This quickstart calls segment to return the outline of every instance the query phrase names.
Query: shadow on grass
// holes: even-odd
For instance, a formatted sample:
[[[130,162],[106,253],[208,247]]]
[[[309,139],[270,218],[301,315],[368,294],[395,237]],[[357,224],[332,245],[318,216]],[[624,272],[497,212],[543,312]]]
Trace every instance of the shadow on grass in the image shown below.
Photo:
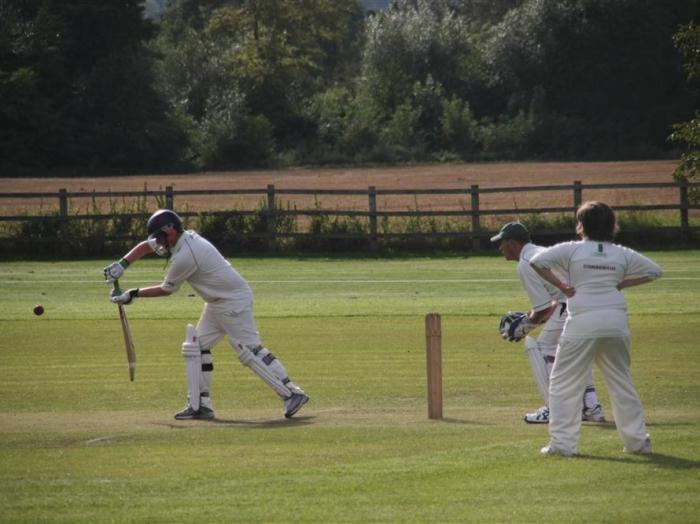
[[[452,418],[447,417],[436,420],[439,422],[442,422],[450,424],[475,425],[481,426],[486,425],[494,425],[496,424],[481,421],[467,420]]]
[[[695,426],[695,423],[685,422],[660,422],[658,423],[646,423],[645,425],[648,427],[672,427],[691,426]],[[606,430],[616,430],[616,425],[614,421],[606,421],[604,422],[584,422],[583,425],[587,427],[595,427]]]
[[[279,418],[262,420],[240,419],[221,419],[217,418],[209,420],[185,421],[173,423],[161,424],[174,429],[189,429],[216,426],[224,426],[242,428],[287,428],[312,424],[315,418],[314,416],[302,416],[288,419],[284,418]]]
[[[684,459],[680,457],[676,457],[659,453],[654,453],[650,455],[643,455],[635,454],[624,457],[618,457],[602,456],[586,454],[578,454],[576,458],[580,459],[595,460],[620,463],[644,465],[649,464],[655,467],[661,467],[671,469],[685,470],[700,469],[700,461]]]

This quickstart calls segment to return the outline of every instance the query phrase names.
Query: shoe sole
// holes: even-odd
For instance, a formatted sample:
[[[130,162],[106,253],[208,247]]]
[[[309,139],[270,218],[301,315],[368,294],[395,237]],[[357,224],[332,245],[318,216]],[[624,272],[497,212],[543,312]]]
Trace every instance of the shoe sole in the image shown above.
[[[630,454],[637,455],[647,456],[653,454],[652,450],[647,450],[629,451],[623,448],[623,452]]]
[[[309,396],[305,396],[303,400],[296,406],[296,408],[292,410],[285,413],[285,418],[290,418],[296,414],[309,400]]]
[[[566,452],[559,450],[552,450],[545,448],[540,449],[540,454],[546,456],[557,456],[570,458],[575,456],[577,454],[573,453]]]
[[[215,418],[214,412],[210,414],[204,415],[192,415],[180,416],[176,415],[173,417],[177,420],[211,420]]]
[[[547,420],[528,420],[527,417],[524,417],[523,419],[526,423],[531,424],[547,424],[550,422]]]

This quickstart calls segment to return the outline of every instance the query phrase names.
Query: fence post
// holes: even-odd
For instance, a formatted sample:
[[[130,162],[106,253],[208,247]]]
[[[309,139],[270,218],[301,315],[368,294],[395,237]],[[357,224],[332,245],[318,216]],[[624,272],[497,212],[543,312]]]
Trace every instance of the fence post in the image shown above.
[[[268,249],[274,250],[276,246],[276,207],[275,188],[274,184],[269,184],[267,187],[267,205],[266,214],[267,232],[269,236],[268,241]]]
[[[582,193],[583,189],[581,181],[574,181],[573,191],[574,215],[582,203]]]
[[[684,242],[688,242],[690,238],[689,219],[689,213],[688,209],[689,203],[689,197],[688,180],[685,176],[679,179],[680,207],[680,221],[682,238]]]
[[[173,187],[171,186],[166,186],[165,191],[165,208],[174,211],[174,196]]]
[[[479,185],[472,185],[470,190],[471,194],[471,212],[472,250],[476,252],[480,250],[480,224],[479,201]]]
[[[370,251],[377,251],[377,229],[376,186],[369,186],[368,191],[369,222],[369,229],[370,235],[369,239]]]
[[[59,190],[59,213],[62,218],[68,216],[68,202],[67,191],[64,187]]]

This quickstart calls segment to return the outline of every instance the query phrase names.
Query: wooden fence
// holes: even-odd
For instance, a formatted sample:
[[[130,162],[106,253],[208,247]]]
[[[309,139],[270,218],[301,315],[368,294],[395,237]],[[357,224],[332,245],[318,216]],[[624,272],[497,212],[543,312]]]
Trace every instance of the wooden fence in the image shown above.
[[[279,237],[311,237],[325,239],[365,239],[371,249],[376,249],[379,240],[394,237],[464,237],[474,251],[480,250],[482,241],[489,238],[495,232],[482,227],[483,217],[514,216],[545,213],[563,214],[574,213],[583,200],[584,190],[608,190],[624,192],[635,189],[676,189],[678,197],[675,203],[654,203],[614,206],[617,211],[678,211],[678,226],[665,228],[680,233],[682,239],[690,239],[692,231],[700,229],[690,224],[689,211],[700,209],[699,205],[690,202],[689,192],[700,186],[699,183],[688,184],[687,182],[607,184],[587,184],[577,181],[572,184],[564,185],[482,188],[477,185],[458,189],[381,189],[371,186],[364,190],[326,189],[279,189],[270,184],[264,189],[174,190],[171,185],[162,190],[107,192],[83,191],[75,192],[62,189],[57,193],[25,192],[0,193],[0,199],[57,199],[57,219],[62,220],[109,220],[115,218],[115,214],[71,214],[70,209],[71,199],[126,198],[154,198],[159,206],[175,210],[180,199],[190,196],[229,195],[258,195],[267,205],[261,210],[205,211],[177,211],[182,216],[249,216],[263,212],[267,231],[250,234],[258,238],[264,238],[274,244]],[[368,225],[366,232],[348,233],[278,232],[277,220],[289,216],[321,217],[327,216],[366,217]],[[569,192],[571,196],[570,204],[552,207],[482,209],[480,195],[503,193],[548,192]],[[470,205],[469,209],[429,210],[380,210],[377,206],[377,196],[460,195],[469,196]],[[464,217],[471,228],[460,231],[430,232],[412,231],[391,233],[379,231],[378,220],[384,217]],[[364,196],[367,200],[366,210],[336,209],[283,209],[277,204],[283,196],[302,195],[317,197],[324,195],[347,196]],[[0,222],[39,221],[46,219],[46,215],[30,215],[26,214],[0,216]],[[146,219],[150,213],[118,213],[119,218]],[[570,234],[572,231],[548,231],[541,234]]]

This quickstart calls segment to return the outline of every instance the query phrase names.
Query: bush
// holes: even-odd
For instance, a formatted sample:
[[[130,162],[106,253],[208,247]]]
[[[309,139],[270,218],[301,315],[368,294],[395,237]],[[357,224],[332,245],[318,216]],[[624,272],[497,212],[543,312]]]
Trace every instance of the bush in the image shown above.
[[[197,218],[195,227],[202,235],[210,240],[224,251],[231,250],[239,251],[243,250],[262,251],[270,248],[270,241],[262,235],[268,233],[269,217],[266,200],[262,199],[253,214],[242,214],[241,210],[235,209],[214,214],[200,214]],[[296,231],[296,218],[291,215],[277,214],[273,229],[274,233],[292,233]],[[283,209],[281,201],[275,200],[276,211],[291,211],[290,205]],[[276,248],[281,248],[290,242],[284,239],[278,239]]]
[[[440,130],[443,144],[452,151],[464,156],[473,153],[476,147],[476,141],[478,133],[478,125],[473,116],[468,102],[453,96],[451,99],[442,101],[442,115],[440,119]]]
[[[509,159],[518,159],[526,156],[534,130],[533,118],[522,111],[511,117],[502,117],[496,122],[487,121],[482,124],[479,134],[484,156],[488,158]]]
[[[292,247],[297,250],[326,251],[353,252],[362,252],[368,249],[367,239],[361,238],[342,238],[342,235],[353,234],[367,234],[369,230],[367,223],[355,217],[350,217],[319,215],[312,218],[308,229],[309,233],[329,235],[339,235],[339,238],[296,238]]]

